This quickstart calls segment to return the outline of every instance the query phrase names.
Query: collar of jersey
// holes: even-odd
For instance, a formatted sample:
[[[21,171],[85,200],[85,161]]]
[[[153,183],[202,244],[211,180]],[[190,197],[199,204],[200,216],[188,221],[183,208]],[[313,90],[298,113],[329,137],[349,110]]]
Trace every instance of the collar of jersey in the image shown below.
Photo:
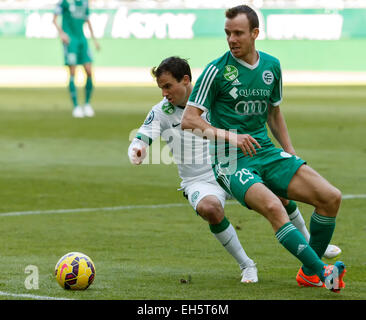
[[[260,55],[258,51],[256,49],[256,51],[258,54],[258,58],[257,62],[253,65],[251,65],[244,61],[235,57],[231,52],[230,50],[230,53],[233,59],[237,61],[238,63],[251,70],[253,70],[257,68],[260,62]]]

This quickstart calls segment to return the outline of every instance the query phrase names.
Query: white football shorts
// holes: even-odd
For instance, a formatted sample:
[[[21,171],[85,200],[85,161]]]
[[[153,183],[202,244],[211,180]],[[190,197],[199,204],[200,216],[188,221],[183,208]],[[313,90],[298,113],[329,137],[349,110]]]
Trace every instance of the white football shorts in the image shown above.
[[[187,197],[189,202],[195,211],[198,204],[204,197],[211,195],[216,197],[220,201],[223,208],[224,208],[226,199],[230,199],[232,197],[223,189],[222,189],[215,179],[207,181],[197,181],[190,183],[184,188],[184,192]]]

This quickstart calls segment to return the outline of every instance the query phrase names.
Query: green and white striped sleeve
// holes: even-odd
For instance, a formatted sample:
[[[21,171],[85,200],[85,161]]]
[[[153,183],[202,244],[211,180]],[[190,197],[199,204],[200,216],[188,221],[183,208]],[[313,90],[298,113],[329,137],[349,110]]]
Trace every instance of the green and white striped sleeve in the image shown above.
[[[204,69],[203,73],[199,77],[196,83],[190,96],[187,104],[198,108],[204,111],[208,111],[213,103],[214,99],[216,95],[216,85],[215,78],[219,70],[215,65],[210,64]]]

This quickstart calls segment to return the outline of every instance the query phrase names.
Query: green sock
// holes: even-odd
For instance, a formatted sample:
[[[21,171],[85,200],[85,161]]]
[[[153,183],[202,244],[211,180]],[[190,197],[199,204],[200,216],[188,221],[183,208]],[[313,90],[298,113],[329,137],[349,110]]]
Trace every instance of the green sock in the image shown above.
[[[288,204],[289,205],[284,206],[288,215],[292,214],[296,209],[297,207],[296,201],[295,203],[293,200],[290,200]]]
[[[92,94],[93,88],[93,84],[92,77],[87,77],[85,88],[85,103],[88,104],[90,100]]]
[[[320,215],[314,212],[311,218],[310,223],[310,239],[309,243],[314,250],[320,258],[322,258],[329,244],[333,234],[335,227],[336,221],[336,217],[328,217]]]
[[[77,100],[77,90],[74,81],[74,76],[70,76],[69,83],[69,90],[72,102],[73,103],[73,107],[76,107],[78,105]]]
[[[225,216],[222,221],[218,224],[213,225],[209,224],[209,229],[210,227],[211,232],[215,234],[220,233],[229,227],[230,223],[228,219]]]
[[[320,259],[322,258],[329,244],[333,234],[335,227],[335,217],[328,217],[320,215],[314,212],[311,218],[310,225],[310,238],[309,243]],[[306,266],[302,266],[304,273],[308,275],[312,274],[311,270]]]
[[[320,276],[323,269],[324,263],[320,259],[316,253],[307,242],[304,237],[298,229],[290,222],[288,222],[281,227],[276,233],[276,237],[283,246],[306,266],[310,271],[311,269],[311,274],[317,274]]]

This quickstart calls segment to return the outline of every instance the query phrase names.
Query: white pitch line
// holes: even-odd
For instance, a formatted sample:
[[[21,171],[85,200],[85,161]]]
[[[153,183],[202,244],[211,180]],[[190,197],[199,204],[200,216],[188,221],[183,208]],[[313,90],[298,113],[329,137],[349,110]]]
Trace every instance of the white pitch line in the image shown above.
[[[75,299],[61,298],[47,296],[43,296],[30,294],[18,294],[7,292],[0,291],[0,296],[8,296],[16,298],[23,298],[39,300],[73,300]]]
[[[188,206],[188,204],[182,203],[172,203],[170,204],[144,205],[134,205],[118,206],[112,207],[90,208],[86,208],[66,209],[44,210],[27,211],[13,212],[0,213],[0,217],[3,216],[14,216],[26,215],[49,214],[59,214],[68,213],[85,212],[108,211],[119,211],[133,209],[155,209],[164,208],[179,207]]]
[[[349,195],[343,195],[342,198],[343,200],[352,199],[366,199],[366,194],[353,195],[351,194]]]
[[[89,212],[112,211],[121,211],[133,209],[158,209],[163,208],[184,207],[190,205],[187,203],[172,203],[168,204],[144,205],[130,205],[110,207],[90,208],[61,209],[45,210],[24,211],[14,212],[10,212],[0,213],[0,217],[11,216],[36,215],[43,214],[57,214],[72,213]],[[343,195],[342,198],[343,200],[354,199],[366,199],[366,194],[350,194],[348,195]],[[235,201],[227,201],[225,205],[239,205],[239,203]]]

